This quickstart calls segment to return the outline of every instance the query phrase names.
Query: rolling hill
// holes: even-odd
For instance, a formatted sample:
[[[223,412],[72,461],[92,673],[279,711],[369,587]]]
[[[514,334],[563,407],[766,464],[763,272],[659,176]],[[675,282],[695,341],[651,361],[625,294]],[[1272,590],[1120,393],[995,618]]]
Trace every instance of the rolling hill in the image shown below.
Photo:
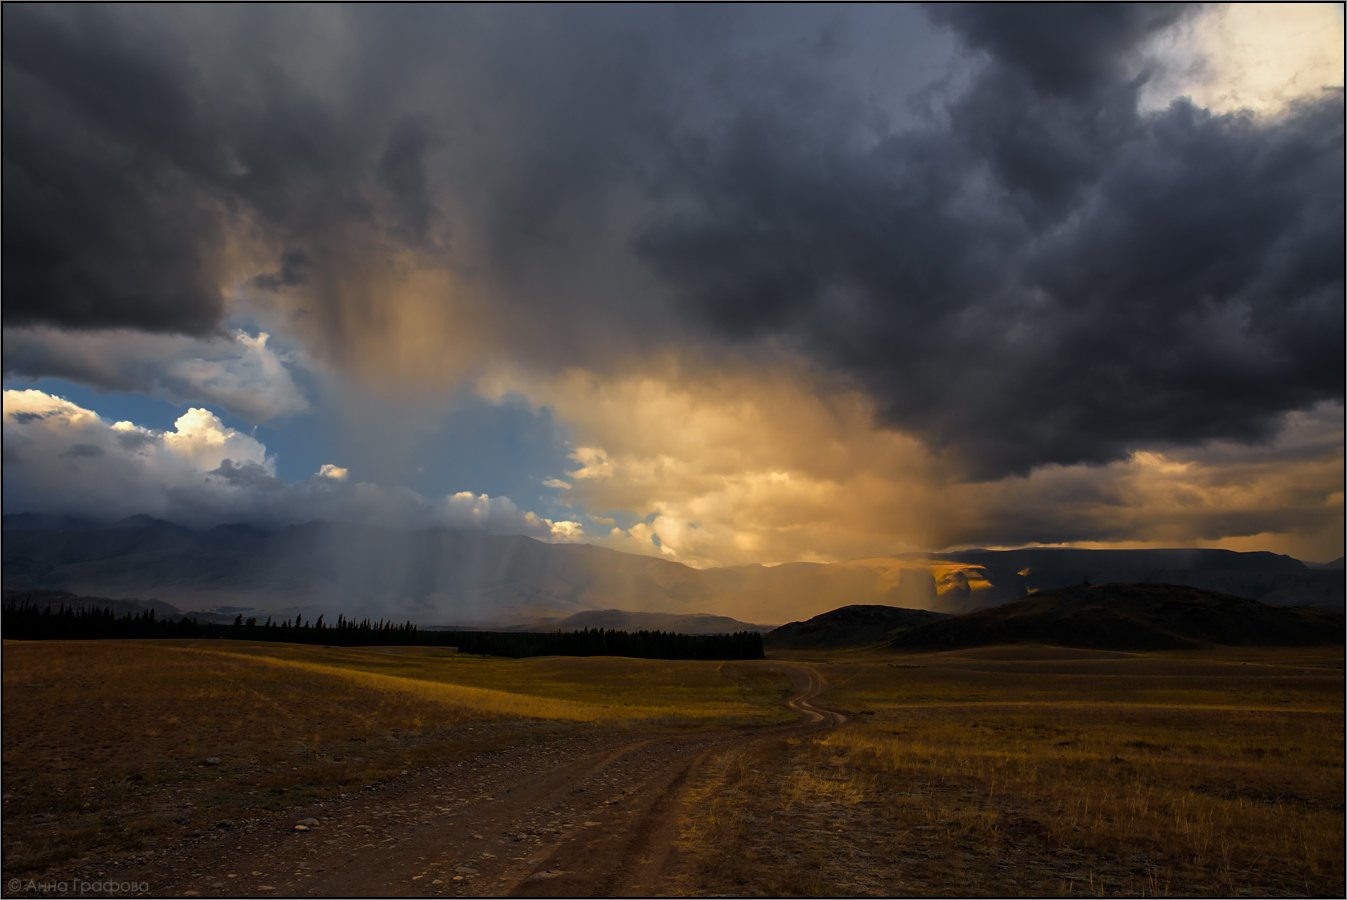
[[[1344,579],[1340,570],[1316,570],[1293,558],[1268,552],[1238,552],[1216,549],[1093,550],[1067,548],[1026,548],[1001,551],[976,550],[936,555],[932,557],[969,567],[986,579],[991,588],[979,592],[976,585],[969,590],[954,590],[964,598],[964,608],[969,610],[992,605],[981,598],[1005,601],[1044,591],[1083,584],[1130,583],[1159,583],[1195,587],[1277,605],[1308,605],[1341,610],[1344,604]]]
[[[827,649],[863,646],[891,639],[898,632],[928,624],[946,618],[943,614],[928,611],[878,605],[858,605],[842,607],[813,617],[806,621],[788,623],[769,632],[764,636],[764,642],[771,649]]]
[[[1195,648],[1208,645],[1283,646],[1343,643],[1344,635],[1343,614],[1308,608],[1283,608],[1191,587],[1160,584],[1111,584],[1065,588],[992,608],[942,620],[899,633],[889,642],[894,649],[921,650],[951,649],[1003,644],[1042,643],[1072,647],[1132,650]]]
[[[727,634],[745,631],[767,632],[772,630],[770,626],[747,623],[725,616],[698,613],[684,614],[649,612],[635,612],[615,609],[582,611],[559,619],[542,619],[516,626],[517,630],[570,631],[585,629],[612,629],[631,632],[647,630],[692,634]]]

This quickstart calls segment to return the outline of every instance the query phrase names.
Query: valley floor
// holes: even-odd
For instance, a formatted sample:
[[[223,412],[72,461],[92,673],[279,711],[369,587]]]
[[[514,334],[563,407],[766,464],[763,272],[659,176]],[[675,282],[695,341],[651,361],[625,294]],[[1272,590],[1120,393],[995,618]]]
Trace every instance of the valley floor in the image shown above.
[[[933,654],[835,653],[726,664],[602,659],[487,660],[422,648],[348,650],[223,642],[4,643],[3,831],[5,895],[32,897],[54,882],[137,883],[154,895],[267,895],[624,896],[637,895],[1342,895],[1344,831],[1343,649],[1141,654],[1020,647]]]

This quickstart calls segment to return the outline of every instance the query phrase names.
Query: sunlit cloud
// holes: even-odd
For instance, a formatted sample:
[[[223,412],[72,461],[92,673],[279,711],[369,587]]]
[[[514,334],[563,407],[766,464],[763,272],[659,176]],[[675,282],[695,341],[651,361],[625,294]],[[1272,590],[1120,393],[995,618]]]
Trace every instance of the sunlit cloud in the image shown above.
[[[579,466],[568,473],[571,478],[580,480],[610,478],[613,473],[613,468],[606,452],[602,448],[592,447],[577,447],[570,456]],[[558,479],[553,479],[554,483],[558,485],[566,484]],[[570,487],[567,483],[566,489]]]
[[[569,542],[583,540],[586,536],[581,522],[570,520],[559,520],[543,519],[549,528],[551,536],[556,540]]]
[[[1220,113],[1248,111],[1263,115],[1274,114],[1294,102],[1344,85],[1344,51],[1342,3],[1232,3],[1208,5],[1184,24],[1157,37],[1150,54],[1158,69],[1142,94],[1142,102],[1150,108],[1165,107],[1174,97],[1187,96],[1202,106]]]
[[[1201,449],[1140,450],[1109,466],[1044,467],[1027,477],[988,482],[966,482],[919,443],[876,425],[862,396],[829,393],[789,371],[754,374],[723,371],[712,381],[644,376],[602,382],[577,371],[562,379],[492,381],[557,410],[588,444],[575,460],[587,468],[602,463],[603,477],[575,479],[565,500],[579,510],[619,510],[638,521],[626,529],[613,522],[598,540],[615,549],[669,558],[697,566],[804,560],[832,561],[950,547],[1109,541],[1218,546],[1262,534],[1268,547],[1310,558],[1333,558],[1342,541],[1342,412],[1335,403],[1289,417],[1278,440],[1256,444],[1218,442]]]
[[[267,456],[266,448],[256,439],[225,426],[218,416],[203,408],[192,408],[177,419],[174,431],[163,433],[162,439],[166,448],[172,452],[191,461],[196,467],[204,471],[214,470],[227,460],[237,464],[255,464],[271,471],[275,466]]]

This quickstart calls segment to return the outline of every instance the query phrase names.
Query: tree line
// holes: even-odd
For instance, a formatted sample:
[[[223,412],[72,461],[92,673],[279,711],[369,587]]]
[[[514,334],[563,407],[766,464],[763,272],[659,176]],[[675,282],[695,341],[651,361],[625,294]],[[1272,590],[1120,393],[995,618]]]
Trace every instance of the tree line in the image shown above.
[[[521,658],[532,656],[621,656],[658,659],[760,659],[765,657],[760,633],[745,631],[729,634],[695,635],[646,630],[631,632],[602,628],[563,632],[506,632],[421,629],[409,621],[399,623],[382,619],[349,619],[340,614],[333,623],[321,616],[307,620],[300,615],[282,620],[237,616],[232,624],[201,622],[191,617],[159,617],[153,609],[118,614],[110,608],[84,605],[46,605],[19,598],[6,599],[0,612],[0,629],[5,639],[32,640],[57,639],[121,639],[188,638],[227,639],[346,646],[449,646],[463,653]]]

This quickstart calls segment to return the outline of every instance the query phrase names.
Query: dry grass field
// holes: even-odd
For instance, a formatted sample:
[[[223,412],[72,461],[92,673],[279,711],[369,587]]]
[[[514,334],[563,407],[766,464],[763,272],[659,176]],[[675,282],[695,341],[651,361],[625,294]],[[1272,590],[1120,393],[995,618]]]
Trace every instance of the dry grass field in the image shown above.
[[[1342,895],[1344,888],[1343,650],[1240,651],[1146,654],[1031,648],[992,648],[952,653],[813,656],[828,684],[818,702],[851,714],[838,730],[783,746],[749,748],[703,779],[704,813],[685,833],[685,845],[700,861],[684,885],[713,884],[726,893],[759,895]]]
[[[482,659],[431,648],[336,648],[215,641],[4,642],[3,653],[3,759],[4,875],[57,872],[64,863],[84,857],[108,858],[155,845],[163,836],[228,828],[240,816],[351,791],[420,768],[588,729],[663,728],[681,729],[778,721],[788,718],[778,703],[785,679],[753,664],[596,658]]]
[[[4,876],[42,879],[65,873],[136,872],[156,884],[203,885],[210,895],[234,895],[233,874],[211,874],[221,854],[296,893],[353,890],[350,872],[384,877],[359,861],[372,845],[366,829],[406,819],[406,830],[386,832],[403,855],[385,867],[393,885],[432,848],[452,847],[432,894],[517,891],[530,872],[558,878],[556,890],[606,884],[570,867],[617,852],[637,833],[653,851],[665,833],[679,851],[643,882],[671,895],[917,895],[1338,896],[1344,889],[1344,681],[1342,648],[1144,653],[1017,647],[938,653],[847,652],[783,655],[780,662],[709,663],[597,658],[482,659],[431,648],[333,648],[220,641],[4,643]],[[840,726],[779,724],[791,720],[785,668],[796,684],[826,682],[815,703],[848,716]],[[321,842],[282,844],[300,809],[326,810]],[[530,842],[543,857],[505,856]],[[454,875],[466,855],[476,876]]]

